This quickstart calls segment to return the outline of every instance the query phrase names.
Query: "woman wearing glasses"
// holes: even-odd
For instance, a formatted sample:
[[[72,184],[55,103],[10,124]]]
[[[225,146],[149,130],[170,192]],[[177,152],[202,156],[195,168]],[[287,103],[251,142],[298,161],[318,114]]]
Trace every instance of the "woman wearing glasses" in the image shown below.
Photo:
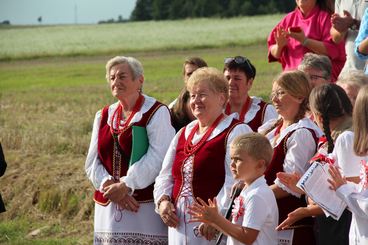
[[[237,56],[233,58],[226,58],[224,62],[224,70],[223,68],[224,75],[229,84],[229,100],[225,108],[225,112],[227,115],[234,114],[237,119],[246,123],[256,132],[261,125],[271,119],[277,118],[278,114],[273,106],[267,103],[260,98],[254,96],[250,97],[248,93],[251,88],[256,75],[256,69],[246,57]]]
[[[311,91],[311,87],[305,74],[301,71],[290,71],[281,73],[273,83],[271,99],[276,109],[280,116],[278,120],[272,120],[263,125],[260,129],[264,131],[274,149],[274,153],[271,163],[265,173],[266,180],[271,187],[276,197],[279,211],[279,221],[282,222],[287,216],[287,214],[299,207],[306,206],[305,199],[299,197],[300,195],[287,188],[286,186],[280,183],[276,177],[276,173],[281,172],[292,173],[296,172],[302,174],[307,170],[309,166],[308,162],[315,153],[317,145],[317,139],[323,134],[315,123],[304,116],[308,107],[308,99]],[[295,224],[293,244],[305,244],[311,245],[315,244],[313,232],[313,220],[311,219],[304,219]]]
[[[197,196],[205,200],[216,197],[223,212],[228,202],[231,187],[234,182],[230,169],[230,143],[236,136],[252,131],[247,125],[233,118],[223,114],[223,110],[228,98],[228,85],[221,72],[214,68],[198,68],[187,81],[187,88],[190,94],[190,106],[193,114],[197,119],[180,130],[172,141],[165,157],[161,171],[155,182],[154,195],[157,210],[163,221],[169,228],[169,244],[215,244],[213,228],[205,224],[189,223],[191,216],[187,213],[188,206],[192,205]],[[205,236],[198,236],[198,232]]]
[[[333,7],[329,0],[296,0],[297,8],[285,16],[274,28],[271,32],[268,38],[268,56],[269,62],[277,61],[281,63],[283,70],[293,70],[297,68],[306,52],[311,52],[328,56],[331,60],[332,64],[332,81],[335,82],[343,67],[346,59],[344,42],[340,42],[339,44],[335,44],[332,39],[330,34],[331,24],[331,17]]]

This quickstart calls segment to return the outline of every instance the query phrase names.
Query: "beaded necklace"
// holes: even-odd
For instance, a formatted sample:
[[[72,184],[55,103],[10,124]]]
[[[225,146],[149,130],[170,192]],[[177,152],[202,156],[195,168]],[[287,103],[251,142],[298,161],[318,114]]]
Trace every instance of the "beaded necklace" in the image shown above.
[[[243,122],[246,114],[248,112],[250,103],[251,101],[251,99],[248,95],[246,102],[243,104],[242,109],[239,116],[239,120]],[[229,103],[226,106],[225,112],[228,116],[231,112],[231,107]]]
[[[139,96],[135,104],[131,113],[127,119],[124,123],[121,123],[123,116],[122,112],[124,108],[123,107],[120,102],[113,114],[111,120],[111,125],[110,129],[112,134],[118,135],[125,131],[128,127],[130,122],[134,116],[141,108],[143,104],[144,100],[144,96],[140,93]]]
[[[195,134],[199,128],[199,123],[196,124],[193,128],[184,144],[184,154],[187,156],[193,155],[195,153],[202,147],[209,137],[213,131],[217,126],[220,122],[221,120],[224,116],[224,114],[222,114],[217,117],[217,118],[208,129],[201,139],[196,144],[192,144],[192,140]]]
[[[131,113],[125,123],[121,124],[123,107],[119,102],[119,104],[114,112],[112,117],[110,126],[111,125],[110,129],[114,140],[113,159],[113,176],[114,180],[118,182],[120,178],[120,174],[121,168],[122,157],[126,157],[119,144],[119,135],[129,128],[129,124],[133,117],[141,108],[144,102],[144,95],[140,94],[135,104]]]

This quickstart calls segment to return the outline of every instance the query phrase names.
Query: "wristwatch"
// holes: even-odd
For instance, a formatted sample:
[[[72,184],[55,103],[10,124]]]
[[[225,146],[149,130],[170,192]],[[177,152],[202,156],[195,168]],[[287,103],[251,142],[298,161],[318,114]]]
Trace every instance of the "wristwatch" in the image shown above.
[[[351,30],[358,30],[360,25],[360,21],[359,21],[355,19],[353,19],[352,25],[350,27]]]

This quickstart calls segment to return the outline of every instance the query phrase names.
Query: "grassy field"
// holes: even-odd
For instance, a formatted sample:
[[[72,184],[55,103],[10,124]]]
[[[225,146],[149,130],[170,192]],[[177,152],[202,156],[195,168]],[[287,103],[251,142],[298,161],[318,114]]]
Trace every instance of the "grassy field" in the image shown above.
[[[176,38],[182,34],[177,33],[162,37],[161,43],[155,40],[143,39],[145,31],[159,30],[163,33],[172,31],[159,29],[176,24],[178,29],[185,28],[191,29],[187,24],[195,20],[187,20],[175,22],[148,22],[150,29],[140,29],[142,23],[130,23],[132,29],[136,25],[136,36],[142,37],[141,43],[129,46],[124,46],[129,38],[123,33],[120,40],[123,47],[96,44],[88,50],[73,49],[73,42],[62,52],[54,48],[61,45],[52,38],[44,53],[41,47],[26,47],[25,43],[33,43],[35,39],[22,40],[16,51],[0,49],[0,78],[0,139],[5,150],[8,167],[6,174],[0,178],[0,191],[5,200],[8,211],[0,215],[0,244],[92,244],[93,216],[92,185],[86,180],[84,172],[84,162],[89,143],[92,123],[95,112],[105,105],[114,101],[110,94],[104,77],[105,73],[104,67],[107,60],[114,55],[121,54],[137,57],[143,64],[145,69],[145,77],[144,92],[166,103],[174,99],[183,85],[180,72],[183,60],[189,56],[202,56],[210,66],[222,69],[223,58],[240,54],[249,57],[257,69],[257,75],[251,94],[267,98],[270,91],[272,79],[280,70],[279,64],[268,64],[265,37],[268,30],[255,32],[263,38],[251,40],[253,35],[246,30],[217,31],[217,44],[213,47],[202,38],[204,44],[188,43]],[[6,43],[3,33],[10,31],[17,37],[16,32],[48,30],[44,34],[46,39],[60,28],[74,30],[63,35],[77,41],[78,28],[82,28],[80,42],[84,42],[85,34],[89,29],[98,28],[113,29],[119,25],[101,26],[30,27],[0,30],[0,45]],[[261,27],[268,26],[268,17],[255,17],[246,21],[255,21]],[[227,36],[236,36],[233,41],[220,45],[218,40],[228,40]],[[244,18],[221,21],[237,23],[244,22]],[[101,40],[108,40],[108,32],[101,36]],[[201,23],[209,25],[210,20],[197,20]],[[221,20],[215,20],[213,24],[218,26]],[[212,26],[209,30],[216,32],[216,26]],[[176,39],[175,44],[170,45],[171,39]],[[67,57],[78,53],[84,54],[79,56]],[[212,37],[203,31],[202,36]],[[31,57],[53,56],[33,59]],[[181,43],[188,46],[182,48]],[[18,59],[22,56],[28,59]],[[125,34],[132,31],[125,30]]]
[[[4,27],[0,29],[0,60],[5,60],[21,58],[31,58],[49,56],[64,56],[110,54],[114,55],[118,52],[122,52],[162,50],[184,50],[201,48],[227,47],[237,45],[249,45],[265,39],[272,27],[281,19],[281,15],[271,15],[269,16],[243,17],[227,19],[191,19],[175,21],[167,21],[129,22],[122,24],[84,25],[40,26],[10,28]]]

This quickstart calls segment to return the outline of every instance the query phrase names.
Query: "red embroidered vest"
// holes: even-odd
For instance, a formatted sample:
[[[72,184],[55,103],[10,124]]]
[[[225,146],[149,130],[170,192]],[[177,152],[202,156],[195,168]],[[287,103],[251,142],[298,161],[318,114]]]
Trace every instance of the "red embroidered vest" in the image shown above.
[[[260,108],[257,112],[255,116],[252,120],[247,123],[250,128],[255,132],[257,132],[258,129],[263,123],[265,113],[268,103],[267,103],[262,100],[261,100],[259,104]]]
[[[283,165],[285,157],[287,150],[287,140],[297,129],[289,132],[274,149],[272,160],[265,172],[265,177],[268,185],[273,185],[276,178],[276,173],[283,172]],[[286,219],[288,214],[293,211],[299,207],[306,206],[306,202],[304,196],[300,198],[294,196],[290,195],[283,198],[277,199],[277,203],[279,212],[279,224]],[[305,225],[312,224],[313,222],[312,218],[304,218],[293,225]],[[311,129],[305,128],[310,131],[315,141],[317,147],[317,143],[318,137],[317,139],[315,132]]]
[[[222,132],[211,140],[205,142],[204,144],[197,152],[194,156],[193,162],[192,179],[192,184],[191,184],[194,198],[199,197],[207,201],[208,199],[216,196],[224,185],[225,177],[225,160],[227,140],[229,134],[234,127],[242,123],[238,119],[233,119],[230,125]],[[179,137],[172,169],[173,181],[174,182],[173,187],[172,200],[176,203],[177,199],[182,192],[184,181],[183,170],[184,164],[187,158],[184,154],[185,134],[185,129],[183,129]]]
[[[113,177],[113,170],[114,140],[111,132],[110,127],[107,123],[108,117],[108,110],[109,106],[106,106],[102,111],[101,120],[98,137],[98,155],[103,165],[109,174]],[[119,136],[119,141],[120,147],[123,151],[125,155],[130,157],[132,145],[132,128],[131,126]],[[137,201],[142,202],[147,202],[153,200],[153,189],[154,183],[147,187],[139,190],[135,190],[133,196]],[[145,113],[142,116],[141,120],[132,124],[137,126],[146,127],[152,117],[159,107],[164,106],[160,102],[156,101],[154,105]],[[109,204],[109,200],[103,197],[103,195],[100,191],[96,190],[94,194],[94,198],[95,202],[104,206]],[[122,156],[120,166],[120,177],[127,175],[129,160],[127,158]]]

